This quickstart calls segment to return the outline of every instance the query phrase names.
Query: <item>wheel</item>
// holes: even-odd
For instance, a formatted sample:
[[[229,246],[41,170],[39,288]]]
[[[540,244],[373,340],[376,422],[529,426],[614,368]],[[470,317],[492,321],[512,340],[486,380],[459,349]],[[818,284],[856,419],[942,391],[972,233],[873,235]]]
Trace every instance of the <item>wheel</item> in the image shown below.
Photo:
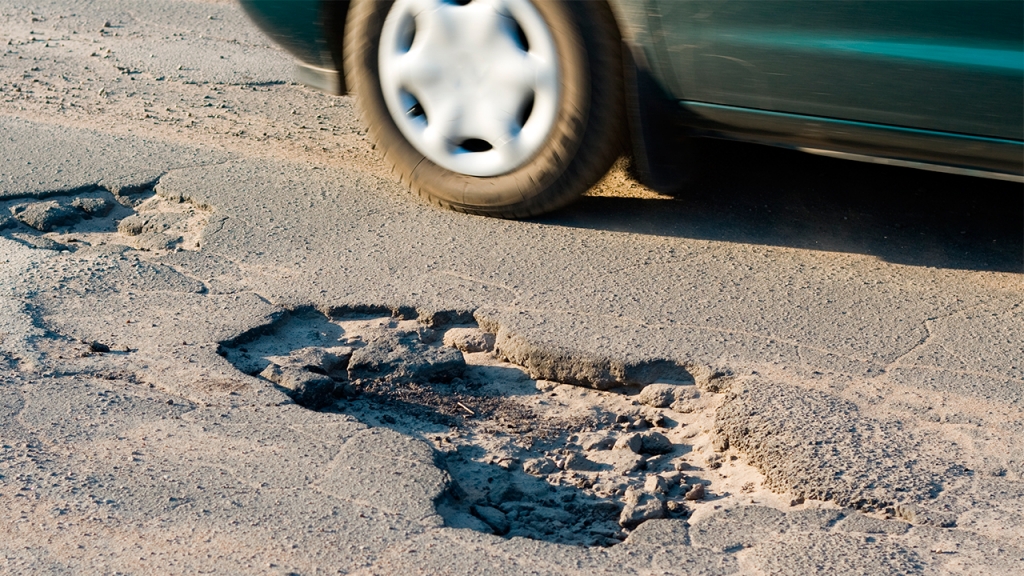
[[[346,81],[355,95],[370,137],[406,186],[435,204],[465,212],[513,218],[537,215],[570,203],[603,176],[622,151],[625,126],[620,35],[609,7],[603,1],[569,2],[518,0],[357,0],[350,10],[344,46]]]

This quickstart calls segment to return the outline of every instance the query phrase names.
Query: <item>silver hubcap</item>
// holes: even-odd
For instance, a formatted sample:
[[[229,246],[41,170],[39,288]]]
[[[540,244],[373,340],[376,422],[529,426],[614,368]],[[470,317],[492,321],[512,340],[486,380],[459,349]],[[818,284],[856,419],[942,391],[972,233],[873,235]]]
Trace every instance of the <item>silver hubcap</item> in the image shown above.
[[[557,117],[560,82],[556,48],[549,28],[530,0],[397,0],[386,17],[382,31],[378,57],[381,86],[388,110],[404,136],[425,157],[445,169],[472,176],[487,177],[508,173],[524,163],[541,148]]]

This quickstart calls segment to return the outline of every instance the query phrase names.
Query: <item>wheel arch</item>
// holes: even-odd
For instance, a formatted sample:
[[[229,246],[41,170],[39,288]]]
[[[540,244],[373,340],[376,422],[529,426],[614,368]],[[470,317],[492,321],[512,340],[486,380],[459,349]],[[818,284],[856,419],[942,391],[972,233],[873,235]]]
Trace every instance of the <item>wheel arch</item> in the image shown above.
[[[688,131],[681,121],[681,111],[665,86],[666,75],[660,68],[651,16],[654,12],[650,0],[607,0],[615,17],[623,43],[623,57],[629,143],[635,176],[645,185],[659,192],[676,193],[689,179],[692,170]]]

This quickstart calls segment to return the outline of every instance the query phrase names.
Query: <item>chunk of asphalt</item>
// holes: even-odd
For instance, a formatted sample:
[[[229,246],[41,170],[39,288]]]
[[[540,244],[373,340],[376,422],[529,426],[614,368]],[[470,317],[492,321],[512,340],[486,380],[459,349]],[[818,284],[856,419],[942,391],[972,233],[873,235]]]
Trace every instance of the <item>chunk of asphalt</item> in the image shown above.
[[[649,493],[629,487],[626,492],[624,500],[625,505],[619,517],[619,524],[625,528],[632,529],[644,522],[649,520],[663,518],[665,514],[665,502],[659,495]]]
[[[946,477],[940,477],[938,471],[948,469],[940,463],[910,456],[916,452],[909,448],[917,442],[898,422],[881,421],[862,416],[855,404],[820,391],[753,378],[735,386],[716,412],[715,434],[727,437],[730,446],[744,453],[765,476],[765,486],[779,492],[794,492],[804,497],[833,501],[843,506],[868,509],[889,505],[898,498],[908,502],[930,498],[939,490]]]
[[[729,441],[728,436],[724,435],[716,435],[712,441],[712,445],[713,449],[717,452],[723,452],[729,449]]]
[[[614,470],[619,473],[628,475],[640,470],[645,470],[647,467],[647,457],[624,449],[622,457],[618,458],[614,465]]]
[[[556,472],[558,468],[554,461],[545,457],[543,458],[537,458],[528,460],[524,462],[523,468],[526,473],[535,476],[541,476],[550,474]]]
[[[591,461],[581,454],[574,452],[567,455],[564,465],[564,469],[569,470],[591,472],[600,470],[606,467],[596,462]]]
[[[681,473],[674,470],[662,472],[658,474],[664,481],[667,487],[667,491],[673,490],[681,485],[683,477]]]
[[[13,216],[25,224],[41,232],[48,232],[59,226],[71,225],[81,220],[83,213],[72,207],[53,200],[15,205],[11,209]]]
[[[102,217],[107,215],[113,208],[115,204],[112,200],[97,195],[92,197],[78,197],[71,201],[71,206],[93,217]]]
[[[676,384],[654,383],[644,387],[638,395],[636,400],[643,404],[657,408],[665,408],[680,400],[686,400],[699,396],[699,392],[694,385],[682,385]]]
[[[485,352],[493,351],[496,336],[477,328],[453,328],[444,333],[443,342],[445,346],[456,348],[466,353]]]
[[[144,215],[134,214],[121,220],[118,224],[117,228],[119,233],[129,236],[135,236],[141,234],[148,221]]]
[[[365,346],[355,349],[352,354],[348,366],[348,375],[351,380],[388,378],[392,379],[416,381],[449,381],[462,375],[467,367],[461,351],[452,348],[432,346],[422,340],[417,333],[399,333],[381,330],[364,335],[367,341]]]
[[[475,505],[471,507],[471,512],[479,518],[491,528],[495,534],[502,535],[507,534],[510,528],[510,523],[505,513],[498,509],[484,505]]]
[[[336,384],[332,378],[301,369],[293,368],[283,368],[274,364],[271,364],[259,375],[285,389],[289,395],[300,405],[311,408],[319,408],[333,401]]]
[[[345,346],[327,347],[308,347],[295,350],[286,356],[274,356],[268,358],[272,363],[283,368],[294,368],[323,374],[336,379],[347,379],[347,368],[354,350],[352,347]]]
[[[137,235],[134,242],[139,249],[145,251],[171,250],[182,240],[182,236],[174,236],[156,232],[150,232]]]
[[[664,359],[651,359],[630,361],[592,356],[550,343],[531,341],[510,329],[499,321],[496,313],[484,310],[477,310],[475,317],[484,331],[495,334],[494,353],[498,358],[520,366],[525,369],[531,378],[605,390],[621,385],[642,386],[658,381],[683,382],[694,382],[694,377],[687,368],[673,361]]]
[[[186,218],[184,214],[170,213],[140,214],[136,213],[121,220],[118,224],[118,232],[128,236],[134,236],[146,233],[164,233]]]
[[[591,433],[584,436],[580,443],[581,448],[585,451],[602,450],[607,450],[612,448],[615,443],[615,438],[609,435],[600,433]]]

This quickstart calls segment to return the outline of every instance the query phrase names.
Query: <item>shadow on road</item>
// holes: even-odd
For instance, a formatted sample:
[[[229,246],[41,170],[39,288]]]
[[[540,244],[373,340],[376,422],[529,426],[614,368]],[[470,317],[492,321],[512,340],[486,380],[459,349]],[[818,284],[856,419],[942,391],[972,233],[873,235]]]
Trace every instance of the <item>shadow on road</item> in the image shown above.
[[[547,224],[635,233],[873,255],[890,262],[917,266],[1020,273],[1024,270],[1024,186],[1017,183],[953,175],[826,158],[793,151],[739,143],[707,141],[699,158],[700,173],[694,182],[672,200],[606,197],[585,197],[562,212],[540,220]]]

